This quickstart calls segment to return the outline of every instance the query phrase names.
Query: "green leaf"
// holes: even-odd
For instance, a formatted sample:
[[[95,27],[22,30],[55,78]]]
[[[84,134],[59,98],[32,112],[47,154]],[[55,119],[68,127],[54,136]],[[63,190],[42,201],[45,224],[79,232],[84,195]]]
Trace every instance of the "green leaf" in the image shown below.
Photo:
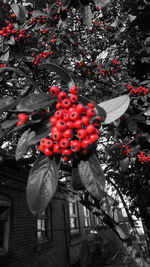
[[[16,160],[19,160],[25,152],[28,146],[28,141],[31,137],[33,134],[34,133],[29,131],[31,130],[29,129],[23,133],[17,145],[16,151],[15,152],[15,156]]]
[[[108,124],[116,120],[122,116],[124,114],[128,107],[130,102],[130,98],[128,94],[122,96],[120,96],[103,102],[97,105],[103,108],[106,112],[107,114],[106,118],[104,122],[104,124]]]
[[[27,200],[30,211],[34,214],[42,213],[45,209],[51,200],[56,190],[58,182],[58,178],[59,164],[57,164],[54,158],[52,160],[49,158],[41,155],[35,163],[30,172],[27,185]]]
[[[56,101],[56,97],[55,96],[51,96],[50,94],[41,93],[39,94],[35,94],[29,95],[23,98],[17,106],[17,109],[22,111],[32,112],[32,111],[40,109],[45,107],[50,106]]]
[[[103,197],[104,193],[105,181],[104,175],[98,160],[95,154],[93,154],[89,159],[84,161],[82,159],[78,165],[78,170],[80,178],[84,186],[91,195],[99,200]]]
[[[2,114],[4,112],[10,110],[8,109],[13,109],[16,105],[17,104],[13,97],[9,97],[5,98],[1,98],[0,101],[0,114]]]
[[[16,4],[18,3],[13,3],[11,6],[11,8],[17,17],[19,21],[23,24],[25,22],[26,18],[27,10],[24,6],[20,5]]]
[[[58,65],[53,63],[48,63],[40,65],[40,68],[48,69],[48,71],[55,72],[57,73],[64,82],[68,84],[68,87],[71,87],[75,85],[75,84],[73,80],[66,70]]]

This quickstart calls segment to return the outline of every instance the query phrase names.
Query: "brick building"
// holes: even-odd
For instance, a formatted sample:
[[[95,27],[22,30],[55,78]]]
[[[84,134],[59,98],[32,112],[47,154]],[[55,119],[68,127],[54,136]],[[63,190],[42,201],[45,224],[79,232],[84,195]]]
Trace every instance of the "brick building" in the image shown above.
[[[26,183],[28,175],[24,169],[17,171],[11,168],[1,166],[0,173],[0,267],[48,267],[87,267],[91,260],[97,247],[97,243],[101,243],[99,235],[103,236],[103,240],[107,240],[104,245],[105,245],[109,254],[112,249],[112,240],[111,242],[110,251],[108,249],[108,243],[113,234],[108,228],[102,231],[97,232],[95,230],[101,223],[98,218],[94,216],[84,207],[73,199],[65,199],[63,195],[58,192],[57,191],[50,204],[43,214],[37,217],[33,216],[29,210],[26,201]],[[116,244],[115,242],[114,249]]]

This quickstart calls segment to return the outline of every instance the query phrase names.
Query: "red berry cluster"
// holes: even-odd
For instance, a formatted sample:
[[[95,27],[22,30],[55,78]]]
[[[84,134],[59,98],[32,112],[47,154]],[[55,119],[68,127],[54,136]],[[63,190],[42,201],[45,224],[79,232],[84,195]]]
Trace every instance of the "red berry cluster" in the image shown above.
[[[120,63],[120,62],[114,59],[113,60],[112,58],[111,63],[115,65],[119,65]]]
[[[46,51],[44,52],[39,54],[35,57],[36,58],[32,60],[32,63],[35,65],[37,65],[42,63],[42,59],[46,59],[47,58],[55,52],[52,51]],[[34,57],[36,55],[32,54],[30,55]]]
[[[13,24],[12,23],[8,23],[7,27],[3,27],[1,31],[0,29],[0,35],[4,37],[9,38],[11,34],[12,35],[13,35],[15,40],[19,40],[23,38],[28,38],[32,35],[28,34],[26,34],[26,31],[24,29],[18,30],[15,29]]]
[[[121,148],[125,149],[123,151],[123,152],[126,157],[130,157],[131,155],[131,149],[126,145],[121,145]]]
[[[150,156],[146,156],[144,151],[141,151],[140,154],[137,155],[137,157],[138,161],[142,164],[144,164],[148,162],[150,162]]]
[[[29,116],[23,113],[21,113],[18,115],[18,119],[17,126],[21,126],[22,125],[29,120]]]
[[[132,85],[127,85],[128,90],[129,88],[130,94],[130,95],[134,95],[132,96],[139,95],[147,95],[149,91],[148,89],[141,86],[140,86],[136,88]]]
[[[34,25],[38,22],[45,23],[47,21],[48,17],[44,16],[39,17],[41,18],[34,17],[36,18],[31,19],[29,22],[30,25]]]
[[[7,67],[9,65],[7,64],[0,64],[0,68]]]
[[[78,103],[78,94],[79,90],[77,86],[70,87],[70,95],[63,91],[60,91],[60,88],[56,86],[52,86],[50,89],[50,93],[57,96],[58,100],[56,104],[56,110],[54,114],[50,119],[52,126],[51,130],[50,137],[44,138],[40,140],[39,150],[43,152],[47,156],[51,156],[56,153],[57,154],[61,154],[64,160],[69,160],[67,159],[75,154],[73,153],[87,154],[90,148],[94,147],[94,146],[100,135],[99,126],[100,128],[101,117],[97,116],[95,107],[93,103],[89,103],[86,107],[82,103]]]

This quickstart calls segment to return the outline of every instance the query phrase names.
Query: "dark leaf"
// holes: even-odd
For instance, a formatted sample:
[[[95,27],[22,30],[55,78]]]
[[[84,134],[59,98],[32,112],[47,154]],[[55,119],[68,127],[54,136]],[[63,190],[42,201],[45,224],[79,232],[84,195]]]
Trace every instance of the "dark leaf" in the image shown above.
[[[83,186],[83,182],[82,184],[81,179],[79,175],[78,168],[79,167],[76,167],[72,169],[72,185],[75,190],[83,190],[86,188]]]
[[[101,117],[103,122],[105,121],[107,114],[105,110],[103,110],[105,109],[99,106],[100,105],[95,105],[97,111],[99,116]]]
[[[42,126],[42,128],[40,124],[39,130],[36,126],[35,132],[35,136],[32,137],[29,142],[29,145],[33,145],[39,142],[42,138],[47,137],[50,132],[51,128],[51,124],[50,123],[44,124],[43,122]]]
[[[66,70],[58,65],[53,63],[46,63],[48,64],[44,64],[40,65],[40,68],[44,68],[52,72],[56,72],[64,82],[68,84],[68,87],[71,87],[75,85],[75,84],[73,80]]]
[[[80,178],[84,186],[91,195],[99,200],[103,197],[104,193],[105,180],[103,172],[101,168],[98,160],[95,154],[88,159],[90,160],[88,160],[83,161],[82,159],[78,165],[78,170]]]
[[[12,9],[15,14],[20,22],[23,24],[24,23],[26,18],[27,10],[24,6],[20,5],[16,4],[18,3],[13,3],[11,6]]]
[[[7,120],[1,123],[2,130],[3,129],[13,128],[12,127],[12,126],[16,126],[16,124],[18,120],[19,119],[15,119],[11,120]]]
[[[35,163],[30,172],[28,180],[27,189],[27,200],[29,207],[30,211],[34,214],[42,213],[45,209],[51,200],[56,190],[58,182],[58,178],[59,164],[58,165],[53,157],[52,161],[50,158],[44,156],[40,156],[38,160]]]
[[[40,109],[45,107],[50,106],[56,101],[56,97],[52,96],[48,94],[42,93],[38,94],[35,94],[29,95],[23,98],[17,106],[17,109],[20,110],[26,111],[28,112]]]
[[[16,102],[13,97],[9,97],[5,98],[1,98],[0,101],[0,114],[2,114],[4,112],[10,110],[8,109],[12,109],[16,106]]]
[[[34,133],[29,131],[31,130],[29,129],[23,133],[17,145],[16,151],[15,152],[15,156],[16,160],[19,160],[21,157],[25,152],[28,146],[28,141],[31,137],[33,134]]]

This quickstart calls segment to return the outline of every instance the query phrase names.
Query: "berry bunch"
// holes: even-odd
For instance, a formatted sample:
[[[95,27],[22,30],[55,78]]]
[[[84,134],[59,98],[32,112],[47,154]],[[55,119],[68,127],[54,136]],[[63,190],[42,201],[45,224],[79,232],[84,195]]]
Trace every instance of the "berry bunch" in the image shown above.
[[[0,68],[7,67],[9,65],[7,64],[0,64]]]
[[[25,29],[17,30],[14,28],[14,24],[8,22],[7,25],[7,27],[3,27],[1,31],[0,29],[0,35],[6,38],[9,38],[12,34],[14,37],[14,38],[16,41],[21,39],[24,38],[28,38],[32,35],[25,32],[27,31],[23,30]]]
[[[129,88],[130,94],[130,95],[134,95],[132,96],[139,95],[147,95],[149,91],[148,89],[141,86],[140,86],[136,88],[135,89],[133,85],[127,85],[128,90]]]
[[[17,126],[21,126],[22,125],[29,120],[29,116],[23,113],[21,113],[18,115],[18,119]]]
[[[36,58],[32,60],[32,63],[35,65],[42,64],[42,59],[46,59],[47,58],[55,52],[51,51],[46,51],[44,52],[39,54],[35,57]],[[30,55],[34,57],[35,56],[33,53]]]
[[[100,127],[101,117],[97,115],[95,107],[93,103],[88,103],[87,107],[78,102],[78,94],[79,90],[77,86],[70,87],[70,94],[60,90],[60,88],[56,86],[52,86],[50,89],[50,94],[57,96],[58,100],[56,104],[56,110],[52,117],[50,117],[50,121],[52,125],[51,131],[49,137],[41,139],[39,147],[39,150],[43,152],[47,156],[51,156],[54,154],[61,154],[63,159],[66,160],[74,155],[83,155],[88,153],[91,148],[95,147],[96,142],[99,138],[100,134],[99,127]]]
[[[150,156],[146,156],[144,151],[141,151],[140,154],[137,155],[137,157],[138,161],[142,164],[144,164],[148,162],[150,162]]]
[[[125,149],[123,150],[123,154],[127,157],[130,157],[131,155],[131,148],[130,148],[126,145],[121,145],[121,148]]]

